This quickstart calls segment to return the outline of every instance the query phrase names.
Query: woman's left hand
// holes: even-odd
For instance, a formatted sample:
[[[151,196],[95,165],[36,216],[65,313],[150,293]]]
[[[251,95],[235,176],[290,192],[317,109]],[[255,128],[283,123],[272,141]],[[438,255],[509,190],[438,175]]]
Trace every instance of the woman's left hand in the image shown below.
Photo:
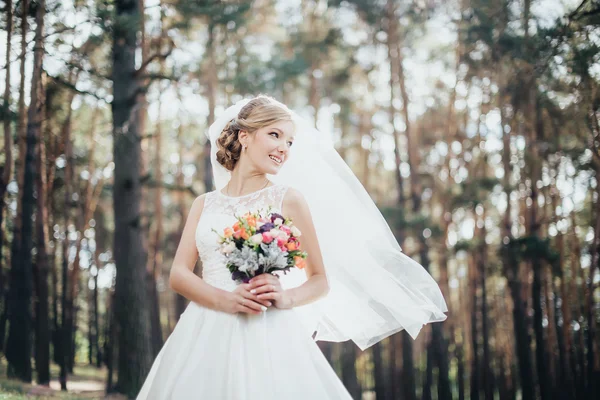
[[[288,294],[288,292],[282,289],[279,278],[274,275],[268,273],[264,273],[253,278],[249,281],[250,287],[250,292],[256,295],[261,300],[271,300],[277,308],[282,309],[292,308],[292,301]]]

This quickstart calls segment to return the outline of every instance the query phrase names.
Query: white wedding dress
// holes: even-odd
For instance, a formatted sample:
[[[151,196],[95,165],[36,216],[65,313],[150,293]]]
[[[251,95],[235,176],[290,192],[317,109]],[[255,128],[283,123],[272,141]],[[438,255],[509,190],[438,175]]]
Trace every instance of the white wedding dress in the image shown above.
[[[155,360],[137,399],[176,400],[196,399],[209,400],[316,400],[352,399],[306,329],[295,310],[280,310],[272,306],[260,315],[230,314],[212,310],[191,302]],[[240,216],[249,211],[254,211],[271,206],[273,211],[281,212],[282,201],[287,189],[285,185],[274,185],[245,196],[229,197],[215,190],[206,195],[204,207],[196,231],[196,244],[203,267],[202,278],[211,285],[231,292],[237,287],[226,267],[223,255],[219,252],[216,231],[222,232],[225,227],[234,225],[236,215]]]

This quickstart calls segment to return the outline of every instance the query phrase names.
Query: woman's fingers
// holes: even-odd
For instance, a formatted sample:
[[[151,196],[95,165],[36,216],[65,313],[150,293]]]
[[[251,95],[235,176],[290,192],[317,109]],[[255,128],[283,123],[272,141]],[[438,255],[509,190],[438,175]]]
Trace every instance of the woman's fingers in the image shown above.
[[[272,292],[276,291],[280,291],[281,289],[279,285],[271,284],[272,283],[267,283],[265,284],[251,289],[251,293],[258,295],[262,293]]]
[[[240,312],[244,313],[257,315],[261,313],[263,311],[258,311],[249,307],[245,306],[239,305],[237,310]]]
[[[281,295],[281,293],[279,292],[275,292],[271,291],[266,293],[260,294],[258,296],[259,299],[265,301],[263,300],[268,300],[277,301],[280,299]]]
[[[248,291],[244,291],[241,293],[243,297],[253,301],[261,304],[268,307],[271,306],[271,303],[269,302],[259,300],[256,294],[251,293]]]
[[[279,281],[277,277],[271,274],[262,274],[250,280],[250,289],[248,290],[251,290],[264,285],[268,284],[275,285],[280,285]]]
[[[267,300],[258,299],[257,296],[254,296],[246,292],[242,294],[241,299],[238,301],[240,305],[250,308],[259,312],[264,311],[272,304]]]

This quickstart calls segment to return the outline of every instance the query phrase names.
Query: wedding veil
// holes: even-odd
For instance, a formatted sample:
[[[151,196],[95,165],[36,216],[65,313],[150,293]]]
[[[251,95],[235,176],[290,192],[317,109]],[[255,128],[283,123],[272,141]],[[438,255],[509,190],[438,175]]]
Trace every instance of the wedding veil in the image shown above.
[[[422,266],[403,253],[387,223],[367,192],[325,136],[307,121],[281,103],[276,103],[291,113],[296,130],[296,136],[288,159],[277,175],[268,175],[272,182],[291,186],[301,192],[308,204],[317,234],[331,291],[326,297],[311,304],[296,308],[311,334],[316,331],[315,340],[336,341],[352,340],[363,350],[384,338],[403,329],[415,339],[424,324],[446,320],[447,306],[438,285]],[[216,161],[216,141],[226,124],[235,117],[250,99],[245,99],[228,108],[209,128],[208,135],[212,145],[211,159],[216,189],[220,190],[228,183],[231,173]],[[296,270],[282,277],[282,286],[289,287],[298,285],[307,279],[303,271]]]

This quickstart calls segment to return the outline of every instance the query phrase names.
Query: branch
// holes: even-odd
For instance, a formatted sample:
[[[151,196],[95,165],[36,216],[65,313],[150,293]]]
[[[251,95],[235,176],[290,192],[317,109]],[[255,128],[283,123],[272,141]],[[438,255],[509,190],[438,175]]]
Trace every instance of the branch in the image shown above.
[[[181,78],[173,75],[168,75],[157,73],[149,73],[151,74],[146,74],[139,77],[142,79],[155,80],[159,79],[159,80],[163,79],[166,80],[177,81]]]
[[[88,95],[93,97],[106,103],[109,103],[106,99],[100,96],[95,93],[83,90],[77,89],[75,85],[66,81],[61,78],[57,76],[53,76],[49,74],[45,71],[47,76],[55,81],[55,82],[60,84],[80,94],[84,95]]]
[[[569,18],[572,18],[574,16],[584,7],[588,0],[583,0],[577,8],[571,13],[570,12]]]
[[[65,63],[66,66],[77,69],[80,71],[85,72],[91,75],[108,80],[112,80],[112,77],[110,76],[105,75],[99,72],[94,68],[88,69],[86,69],[80,65],[74,63],[70,61],[61,60]]]
[[[192,196],[197,197],[198,195],[196,191],[190,186],[182,186],[171,184],[164,182],[158,182],[150,178],[149,180],[141,182],[150,188],[156,188],[161,187],[168,190],[174,191],[185,192],[189,192]]]
[[[136,78],[138,76],[145,71],[146,67],[152,62],[157,59],[161,59],[163,60],[167,58],[172,52],[174,48],[174,44],[172,40],[170,41],[170,45],[169,47],[165,53],[159,53],[161,52],[156,53],[151,56],[139,67],[135,73]]]

